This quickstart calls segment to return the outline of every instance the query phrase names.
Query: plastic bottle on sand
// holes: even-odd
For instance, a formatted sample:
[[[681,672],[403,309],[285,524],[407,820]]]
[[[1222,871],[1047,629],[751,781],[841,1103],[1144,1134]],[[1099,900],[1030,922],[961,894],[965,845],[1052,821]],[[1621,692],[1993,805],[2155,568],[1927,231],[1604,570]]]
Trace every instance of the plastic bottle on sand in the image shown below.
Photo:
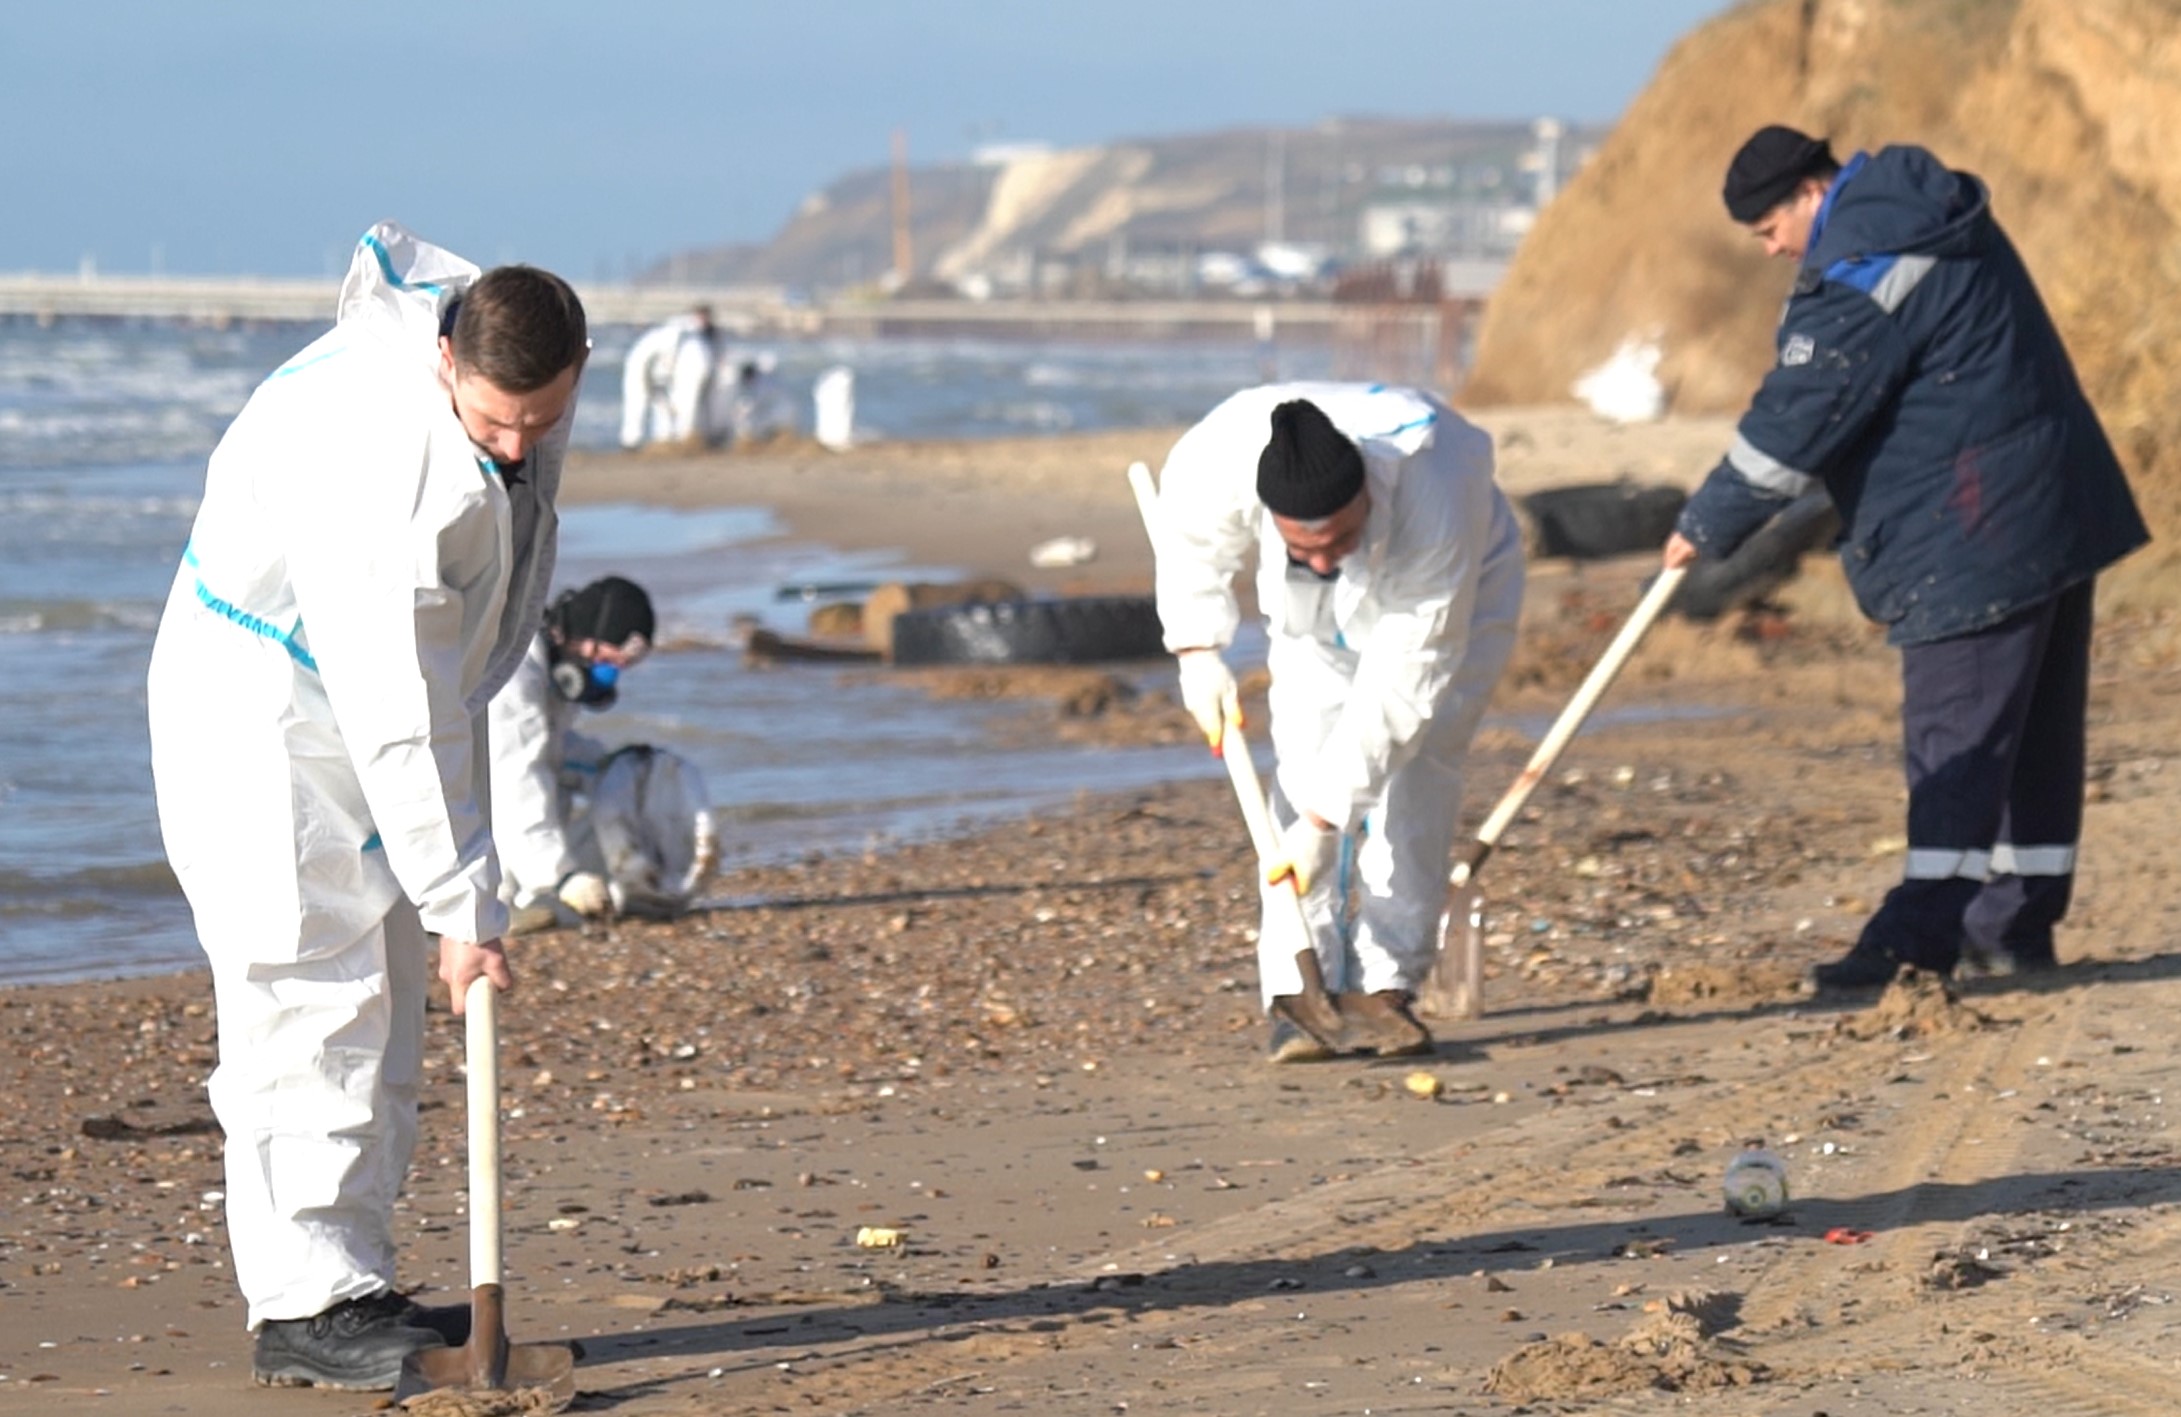
[[[1740,1151],[1728,1165],[1724,1180],[1724,1199],[1729,1212],[1745,1219],[1764,1219],[1777,1216],[1785,1210],[1789,1197],[1785,1163],[1775,1152],[1753,1145]]]

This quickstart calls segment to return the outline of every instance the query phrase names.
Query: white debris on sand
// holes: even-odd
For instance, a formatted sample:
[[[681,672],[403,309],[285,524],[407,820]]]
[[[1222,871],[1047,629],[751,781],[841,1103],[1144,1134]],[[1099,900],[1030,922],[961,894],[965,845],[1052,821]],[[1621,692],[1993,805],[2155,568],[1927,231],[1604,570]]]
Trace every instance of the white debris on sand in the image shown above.
[[[1599,416],[1615,423],[1647,423],[1661,420],[1666,410],[1666,394],[1655,373],[1661,356],[1655,339],[1631,336],[1624,339],[1608,359],[1576,380],[1571,391]]]

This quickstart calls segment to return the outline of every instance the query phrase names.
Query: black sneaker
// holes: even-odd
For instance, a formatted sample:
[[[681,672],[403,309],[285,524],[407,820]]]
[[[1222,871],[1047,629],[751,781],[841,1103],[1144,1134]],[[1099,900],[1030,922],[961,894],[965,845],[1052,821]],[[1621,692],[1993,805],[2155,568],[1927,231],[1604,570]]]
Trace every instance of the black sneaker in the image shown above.
[[[266,1321],[259,1328],[253,1359],[253,1377],[258,1384],[269,1386],[312,1386],[351,1391],[388,1390],[394,1388],[405,1358],[414,1351],[443,1346],[442,1334],[413,1320],[419,1306],[388,1290],[344,1302],[306,1319]]]
[[[1806,976],[1812,989],[1821,993],[1879,988],[1891,983],[1901,969],[1901,963],[1889,953],[1857,947],[1837,961],[1813,967]]]

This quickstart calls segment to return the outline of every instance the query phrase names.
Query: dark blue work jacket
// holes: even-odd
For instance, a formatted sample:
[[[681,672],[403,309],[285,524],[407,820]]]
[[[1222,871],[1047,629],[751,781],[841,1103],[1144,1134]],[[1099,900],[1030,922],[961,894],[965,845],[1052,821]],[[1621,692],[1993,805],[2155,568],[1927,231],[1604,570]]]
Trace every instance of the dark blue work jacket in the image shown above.
[[[2149,539],[2127,482],[2025,266],[1989,211],[1988,191],[1976,176],[1948,170],[1923,147],[1895,146],[1850,160],[1827,194],[1778,330],[1776,360],[1738,426],[1733,448],[1686,506],[1678,529],[1706,555],[1724,556],[1790,499],[1822,482],[1841,513],[1843,566],[1864,613],[1887,626],[1892,644],[1919,644],[1983,629],[2094,575]]]

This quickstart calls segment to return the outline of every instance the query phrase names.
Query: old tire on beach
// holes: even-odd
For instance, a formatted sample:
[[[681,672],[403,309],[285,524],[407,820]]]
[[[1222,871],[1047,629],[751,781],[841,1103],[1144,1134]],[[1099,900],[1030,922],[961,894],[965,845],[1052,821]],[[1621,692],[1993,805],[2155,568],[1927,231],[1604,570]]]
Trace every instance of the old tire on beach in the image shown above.
[[[1832,541],[1841,525],[1829,495],[1819,490],[1794,500],[1726,558],[1699,560],[1691,566],[1669,609],[1691,620],[1712,620],[1770,594],[1793,576],[1803,555]]]
[[[1671,532],[1688,495],[1681,488],[1667,485],[1645,486],[1626,481],[1550,488],[1518,497],[1517,503],[1525,528],[1528,553],[1534,557],[1565,557],[1582,560],[1659,550]]]
[[[894,618],[892,642],[894,664],[905,666],[976,664],[1074,664],[1149,658],[1164,654],[1162,631],[1153,598],[1138,596],[1102,596],[1043,600],[1017,600],[934,607],[905,611]]]
[[[980,578],[956,583],[888,582],[875,586],[863,603],[860,617],[861,631],[870,647],[883,653],[890,651],[895,617],[912,610],[1023,599],[1025,593],[1020,586],[995,578]]]

